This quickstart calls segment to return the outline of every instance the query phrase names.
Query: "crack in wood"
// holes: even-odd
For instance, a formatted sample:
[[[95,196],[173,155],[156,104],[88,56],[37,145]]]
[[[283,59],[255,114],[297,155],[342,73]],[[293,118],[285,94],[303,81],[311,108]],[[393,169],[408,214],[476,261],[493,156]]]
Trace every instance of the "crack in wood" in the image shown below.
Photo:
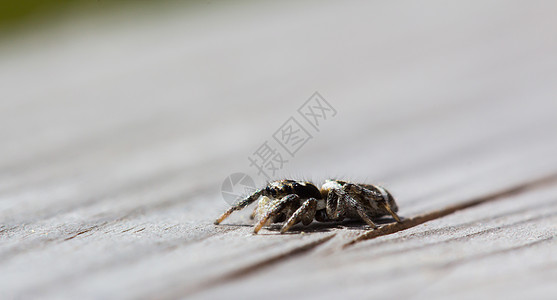
[[[91,226],[84,230],[79,231],[68,237],[62,239],[62,241],[68,241],[73,239],[78,236],[88,232],[94,229],[101,229],[113,224],[118,224],[118,222],[134,218],[140,215],[146,211],[152,212],[161,210],[183,202],[185,197],[181,192],[180,195],[167,198],[166,200],[155,204],[147,205],[129,210],[124,214],[117,218],[95,225]],[[53,243],[61,240],[60,238],[49,238],[47,239],[40,239],[32,243],[23,246],[19,245],[8,250],[0,253],[0,262],[2,262],[17,255],[34,250],[46,247]],[[205,187],[194,190],[194,196],[201,194],[207,189]],[[134,232],[136,233],[141,232],[147,228],[143,228]],[[16,228],[16,226],[8,229],[9,230]],[[110,232],[105,232],[106,234]]]
[[[223,232],[219,231],[208,235],[193,239],[187,240],[179,238],[162,243],[153,248],[144,248],[144,251],[138,254],[127,253],[120,256],[111,257],[110,259],[85,268],[76,268],[75,272],[68,273],[63,276],[52,278],[52,280],[48,281],[29,289],[24,298],[36,298],[49,292],[73,283],[78,281],[87,280],[87,277],[96,275],[100,272],[106,272],[109,270],[116,270],[127,265],[132,265],[140,261],[156,255],[163,255],[181,247],[187,246],[192,244],[201,242],[213,237]],[[237,229],[231,229],[224,232],[232,231]],[[145,230],[143,228],[135,232]]]
[[[90,227],[80,231],[64,239],[64,241],[67,241],[73,239],[78,236],[91,231],[97,228],[98,228],[104,224],[100,224],[102,225],[98,225],[92,226]]]
[[[373,230],[368,231],[359,236],[342,246],[343,249],[351,246],[359,242],[391,234],[420,225],[429,221],[444,217],[458,211],[476,206],[485,203],[501,199],[502,198],[515,195],[553,183],[557,180],[557,173],[555,173],[550,175],[534,180],[516,185],[512,187],[474,199],[449,206],[443,209],[434,211],[416,216],[411,218],[404,219],[402,222],[389,224]]]
[[[16,228],[18,227],[15,226],[11,227],[5,226],[1,226],[0,229],[0,235],[8,234],[11,231]]]
[[[53,243],[58,242],[63,242],[71,240],[81,235],[91,231],[95,229],[100,229],[108,225],[110,222],[104,222],[99,224],[91,226],[73,233],[69,236],[65,238],[61,237],[47,238],[39,238],[26,244],[19,244],[7,250],[0,253],[0,262],[3,262],[16,256],[32,251],[39,249],[43,249],[49,246]]]
[[[136,228],[135,226],[130,228],[129,228],[122,231],[120,232],[123,233],[128,232]]]
[[[61,237],[38,238],[28,243],[24,244],[19,244],[7,250],[0,253],[0,263],[19,255],[40,249],[43,249],[50,246],[54,243],[68,241],[73,239],[80,235],[84,234],[91,231],[95,229],[100,229],[117,222],[115,221],[113,222],[105,222],[95,225],[90,226],[85,229],[74,232],[69,236],[65,238]],[[109,232],[105,232],[106,235]]]
[[[325,243],[335,237],[336,233],[328,235],[328,236],[292,249],[284,253],[279,254],[235,270],[203,283],[185,291],[177,291],[180,295],[168,295],[165,298],[171,299],[185,297],[202,291],[217,285],[237,280],[245,277],[255,272],[297,256],[301,255]]]
[[[537,240],[521,245],[511,247],[485,253],[475,255],[460,259],[451,261],[440,265],[436,266],[437,268],[442,269],[448,268],[463,264],[468,262],[475,261],[486,258],[496,255],[500,254],[509,253],[515,251],[532,247],[541,244],[552,241],[557,237],[555,236],[552,236]]]
[[[444,270],[448,269],[469,263],[473,263],[483,259],[487,259],[502,254],[506,254],[549,243],[555,240],[557,236],[553,235],[544,237],[519,245],[509,247],[505,247],[498,249],[461,257],[449,259],[448,261],[434,262],[425,262],[410,266],[399,266],[386,271],[381,271],[381,273],[370,273],[369,276],[378,275],[382,275],[374,277],[375,282],[378,284],[389,281],[395,276],[401,277],[402,276],[413,276],[413,274],[418,274],[422,271],[427,270]]]
[[[412,238],[418,238],[420,239],[431,234],[445,233],[458,230],[467,228],[474,225],[483,223],[521,214],[524,214],[525,210],[524,206],[520,208],[502,213],[479,219],[473,221],[451,226],[447,226],[442,228],[427,230],[417,233],[413,233],[402,237],[398,237],[391,240],[392,241],[405,241]],[[531,208],[530,212],[546,211],[548,208],[552,208],[557,205],[557,204],[553,198],[551,201],[542,203],[543,204],[536,203],[536,206]],[[540,219],[538,218],[530,218],[533,219]],[[548,215],[545,214],[541,217]],[[514,223],[515,225],[518,223]]]
[[[84,209],[106,201],[121,195],[128,195],[131,193],[140,193],[146,190],[155,189],[163,183],[178,177],[183,173],[183,169],[177,168],[156,175],[139,179],[122,185],[89,197],[83,202],[76,203],[72,202],[64,203],[61,207],[57,206],[56,210],[47,210],[27,220],[19,220],[20,223],[24,221],[30,224],[36,223],[39,221],[58,217],[63,214],[71,213],[77,209]],[[209,184],[205,184],[188,190],[179,191],[176,195],[168,196],[166,201],[158,203],[154,205],[147,203],[140,207],[136,207],[129,210],[127,215],[137,215],[145,213],[146,209],[153,207],[168,207],[185,202],[189,199],[206,193],[212,190],[213,186]],[[0,190],[0,196],[6,193]]]
[[[557,212],[546,214],[530,218],[501,226],[498,226],[491,228],[468,234],[462,236],[454,237],[439,241],[415,246],[397,250],[392,250],[388,252],[383,253],[379,253],[369,256],[365,256],[368,258],[375,258],[382,257],[382,258],[395,255],[406,254],[413,251],[421,250],[453,242],[463,241],[467,241],[471,238],[493,233],[500,231],[520,225],[526,224],[548,218],[556,216]]]

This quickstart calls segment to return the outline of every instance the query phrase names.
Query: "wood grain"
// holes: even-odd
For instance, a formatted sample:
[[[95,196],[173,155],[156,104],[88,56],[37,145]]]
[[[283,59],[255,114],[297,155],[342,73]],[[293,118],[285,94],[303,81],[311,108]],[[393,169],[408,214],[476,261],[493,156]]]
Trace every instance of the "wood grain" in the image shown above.
[[[0,299],[115,299],[316,298],[515,299],[552,299],[557,292],[554,283],[557,278],[557,183],[547,179],[542,186],[536,183],[557,173],[557,56],[555,3],[487,1],[451,4],[440,1],[420,4],[409,1],[381,3],[303,1],[290,3],[216,3],[167,9],[156,13],[117,11],[102,16],[77,17],[0,45],[0,283]],[[229,206],[221,196],[221,182],[233,172],[249,173],[258,186],[267,182],[246,160],[291,117],[301,117],[296,110],[317,90],[339,113],[321,123],[317,130],[304,123],[312,137],[272,178],[308,179],[318,183],[330,177],[382,184],[395,194],[406,223],[394,225],[383,219],[381,229],[371,233],[363,224],[351,221],[294,227],[291,233],[280,235],[275,225],[253,236],[249,209],[234,214],[218,227],[211,222]]]

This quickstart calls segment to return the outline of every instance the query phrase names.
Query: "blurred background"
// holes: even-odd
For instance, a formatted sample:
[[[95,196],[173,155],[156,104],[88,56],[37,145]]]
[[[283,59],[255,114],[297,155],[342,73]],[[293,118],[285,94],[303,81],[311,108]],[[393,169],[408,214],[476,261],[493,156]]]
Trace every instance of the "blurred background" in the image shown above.
[[[146,214],[154,207],[174,205],[177,211],[157,211],[155,221],[209,224],[228,204],[221,198],[221,183],[234,172],[246,173],[259,185],[270,179],[287,177],[320,181],[333,176],[386,184],[399,197],[405,215],[437,207],[438,201],[424,201],[430,194],[443,195],[442,201],[458,198],[465,182],[481,193],[510,178],[521,179],[552,170],[556,165],[557,19],[557,3],[552,1],[383,2],[379,1],[301,1],[0,1],[0,218],[4,229],[11,228],[13,240],[4,244],[7,257],[14,251],[20,226],[60,236],[82,226],[117,219],[132,212]],[[273,136],[293,116],[312,137],[293,155],[286,154]],[[285,156],[283,165],[266,178],[248,161],[266,141]],[[317,91],[336,112],[314,127],[298,112]],[[15,262],[7,266],[16,280],[29,275]]]

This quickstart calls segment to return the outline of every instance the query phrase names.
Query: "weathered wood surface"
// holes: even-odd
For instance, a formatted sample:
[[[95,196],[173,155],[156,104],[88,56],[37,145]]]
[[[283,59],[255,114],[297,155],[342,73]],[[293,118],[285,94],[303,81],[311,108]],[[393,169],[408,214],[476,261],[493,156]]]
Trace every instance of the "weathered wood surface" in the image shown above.
[[[557,52],[555,3],[483,1],[471,3],[352,3],[344,1],[336,3],[312,2],[281,4],[212,4],[192,10],[178,9],[143,18],[122,14],[99,18],[72,19],[55,27],[1,45],[0,72],[0,299],[75,298],[108,299],[223,298],[351,298],[475,299],[479,296],[509,299],[553,299],[557,293],[557,182],[553,181],[504,194],[494,201],[474,206],[399,232],[342,247],[368,231],[359,223],[301,226],[283,236],[270,229],[252,236],[248,211],[232,215],[221,227],[211,223],[227,206],[219,193],[223,179],[233,172],[251,172],[259,185],[266,179],[254,175],[247,158],[284,123],[316,89],[339,111],[336,116],[322,123],[317,133],[275,177],[307,178],[318,182],[332,176],[384,184],[396,195],[402,216],[410,217],[511,189],[557,172]]]

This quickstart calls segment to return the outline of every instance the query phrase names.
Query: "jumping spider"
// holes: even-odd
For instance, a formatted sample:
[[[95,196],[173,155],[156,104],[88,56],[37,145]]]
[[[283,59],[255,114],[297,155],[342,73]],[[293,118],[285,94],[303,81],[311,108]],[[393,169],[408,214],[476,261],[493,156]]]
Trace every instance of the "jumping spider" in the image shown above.
[[[280,231],[282,233],[288,231],[292,226],[301,221],[305,225],[309,225],[314,219],[321,222],[341,221],[346,218],[360,218],[374,229],[378,227],[371,219],[391,215],[397,222],[401,221],[397,213],[398,207],[392,195],[382,187],[370,184],[360,184],[339,180],[327,180],[320,189],[310,182],[289,180],[279,180],[271,182],[265,187],[254,192],[234,205],[220,216],[214,223],[218,225],[233,212],[244,208],[259,199],[258,205],[252,214],[252,219],[257,215],[259,220],[253,229],[256,234],[262,227],[275,222],[285,222]]]

